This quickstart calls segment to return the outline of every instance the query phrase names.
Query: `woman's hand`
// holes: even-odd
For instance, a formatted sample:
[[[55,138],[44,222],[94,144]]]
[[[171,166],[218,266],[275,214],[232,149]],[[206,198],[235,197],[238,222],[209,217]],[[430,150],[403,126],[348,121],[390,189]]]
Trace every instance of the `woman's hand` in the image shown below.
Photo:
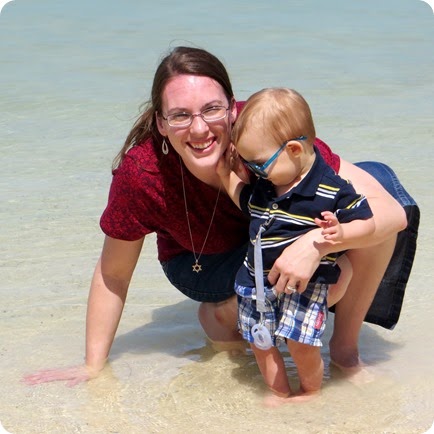
[[[97,377],[100,371],[90,368],[85,365],[74,366],[65,368],[49,369],[41,370],[31,374],[25,375],[21,381],[28,385],[35,385],[49,382],[60,381],[65,381],[67,387],[72,387],[76,385],[90,380]]]
[[[297,292],[301,293],[305,290],[310,279],[317,268],[323,255],[319,249],[317,241],[324,237],[321,234],[321,229],[314,229],[301,237],[295,242],[286,248],[275,262],[268,276],[269,283],[274,286],[277,293],[285,292],[287,287],[296,288]]]

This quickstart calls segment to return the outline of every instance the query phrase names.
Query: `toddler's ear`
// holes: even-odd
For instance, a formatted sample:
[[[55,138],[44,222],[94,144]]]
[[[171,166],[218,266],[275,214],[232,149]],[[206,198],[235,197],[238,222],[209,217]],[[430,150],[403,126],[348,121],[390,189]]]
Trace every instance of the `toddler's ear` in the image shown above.
[[[287,145],[287,149],[291,152],[294,157],[298,157],[303,151],[303,145],[297,141],[289,141]]]

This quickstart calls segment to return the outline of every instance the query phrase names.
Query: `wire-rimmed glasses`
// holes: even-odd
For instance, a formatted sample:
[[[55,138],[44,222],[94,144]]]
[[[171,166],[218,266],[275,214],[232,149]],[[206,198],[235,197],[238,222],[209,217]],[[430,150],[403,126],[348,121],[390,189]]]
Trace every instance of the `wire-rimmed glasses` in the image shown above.
[[[162,118],[167,121],[168,125],[172,127],[184,128],[188,127],[192,124],[194,117],[200,116],[206,123],[210,123],[218,121],[225,118],[229,109],[223,106],[213,106],[203,110],[199,113],[193,114],[186,112],[181,112],[168,115],[167,116],[161,115]]]

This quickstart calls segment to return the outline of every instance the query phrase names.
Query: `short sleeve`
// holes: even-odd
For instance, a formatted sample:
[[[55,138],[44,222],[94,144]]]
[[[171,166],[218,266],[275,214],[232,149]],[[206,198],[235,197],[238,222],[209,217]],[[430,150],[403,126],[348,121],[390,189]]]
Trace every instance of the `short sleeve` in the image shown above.
[[[315,138],[314,144],[320,152],[321,155],[326,163],[333,169],[335,173],[338,173],[340,168],[340,158],[337,154],[333,153],[330,147],[324,142],[320,139],[319,138]]]
[[[358,219],[365,220],[371,218],[373,214],[369,205],[368,201],[364,195],[356,193],[351,183],[347,182],[347,184],[342,187],[339,192],[339,199],[337,204],[336,215],[340,223],[346,223]]]
[[[113,238],[129,241],[137,240],[154,231],[151,223],[152,212],[149,212],[151,207],[149,193],[144,192],[153,190],[150,188],[146,189],[146,184],[149,186],[152,176],[144,176],[143,171],[136,163],[135,160],[127,155],[119,168],[114,171],[108,199],[107,205],[100,219],[100,227],[105,234]],[[144,181],[148,180],[144,186]]]

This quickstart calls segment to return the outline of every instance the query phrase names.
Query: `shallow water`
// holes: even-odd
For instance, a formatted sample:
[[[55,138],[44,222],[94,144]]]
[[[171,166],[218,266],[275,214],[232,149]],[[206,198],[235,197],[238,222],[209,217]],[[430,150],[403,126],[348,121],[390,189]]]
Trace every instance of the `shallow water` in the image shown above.
[[[15,0],[5,6],[0,15],[0,153],[3,171],[0,180],[0,276],[0,364],[1,370],[0,421],[10,433],[210,433],[270,430],[303,433],[421,433],[427,431],[434,419],[434,346],[431,338],[433,299],[429,282],[433,279],[433,229],[428,220],[434,213],[431,190],[433,182],[434,13],[421,0],[343,1],[317,2],[313,0],[263,3],[257,1],[177,2],[168,0],[150,5],[140,0],[121,2],[46,0]],[[97,222],[105,205],[110,181],[110,164],[136,116],[139,104],[146,98],[158,57],[170,46],[190,41],[221,56],[230,72],[238,99],[266,86],[290,86],[304,94],[312,108],[319,136],[331,144],[334,150],[349,161],[380,160],[392,166],[422,209],[418,251],[399,323],[393,332],[367,325],[361,331],[361,353],[372,367],[376,380],[355,386],[330,367],[327,345],[323,351],[327,366],[323,394],[314,402],[271,410],[259,405],[265,389],[251,354],[234,358],[225,353],[214,353],[207,343],[196,317],[197,305],[174,290],[164,277],[155,258],[155,237],[148,238],[133,281],[108,368],[99,379],[70,389],[58,382],[29,388],[20,382],[22,375],[40,368],[80,364],[84,350],[84,321],[88,288],[103,238]],[[294,379],[294,367],[287,358],[288,374]]]

